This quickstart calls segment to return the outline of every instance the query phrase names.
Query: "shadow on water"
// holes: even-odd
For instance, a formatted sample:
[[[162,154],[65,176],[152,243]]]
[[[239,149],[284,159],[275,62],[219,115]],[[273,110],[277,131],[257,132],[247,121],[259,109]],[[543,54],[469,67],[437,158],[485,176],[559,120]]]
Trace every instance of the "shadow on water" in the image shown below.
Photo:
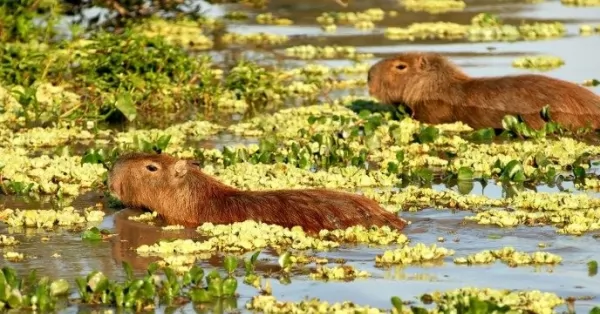
[[[471,75],[502,75],[528,72],[510,66],[513,57],[532,54],[551,54],[564,58],[567,64],[546,74],[577,82],[599,76],[600,63],[595,47],[600,47],[600,36],[577,37],[578,24],[600,21],[600,8],[567,8],[555,0],[533,5],[522,1],[468,1],[466,11],[433,15],[421,12],[407,12],[391,1],[352,1],[351,7],[345,9],[330,1],[305,1],[279,0],[269,2],[268,11],[294,20],[294,26],[266,26],[248,22],[231,25],[231,30],[240,33],[267,32],[294,36],[287,46],[304,44],[319,45],[353,45],[360,51],[374,53],[378,58],[406,50],[431,50],[446,53]],[[590,300],[577,300],[575,309],[583,314],[599,302],[600,288],[595,277],[588,277],[586,264],[590,259],[599,260],[598,241],[592,234],[577,237],[558,235],[552,227],[532,227],[500,228],[463,222],[463,217],[472,213],[464,211],[424,210],[419,212],[402,214],[413,224],[405,230],[412,242],[436,243],[441,236],[446,241],[438,244],[456,251],[456,257],[484,250],[510,246],[529,252],[537,250],[540,241],[548,245],[547,251],[561,255],[564,261],[556,267],[525,267],[511,268],[499,262],[483,266],[463,266],[453,264],[450,257],[441,265],[395,267],[380,269],[374,267],[374,255],[383,253],[384,247],[343,247],[338,250],[316,255],[345,258],[348,263],[373,273],[373,278],[348,282],[329,282],[325,284],[309,280],[306,276],[292,277],[293,285],[284,285],[272,280],[274,295],[283,300],[301,300],[305,295],[331,301],[351,300],[356,303],[390,308],[390,297],[396,295],[406,300],[412,300],[421,293],[470,286],[516,289],[536,289],[555,292],[561,296],[594,297]],[[36,269],[42,274],[70,279],[98,270],[115,279],[123,278],[121,261],[131,262],[136,272],[141,272],[155,258],[138,256],[134,250],[138,245],[155,243],[161,239],[198,238],[194,230],[169,231],[126,219],[135,211],[116,212],[107,210],[107,215],[100,226],[114,232],[116,236],[108,240],[95,243],[81,241],[81,231],[15,229],[0,225],[0,234],[13,234],[23,243],[14,249],[29,256],[21,263],[2,262],[21,271]],[[478,12],[498,13],[506,23],[518,24],[522,21],[541,21],[558,20],[567,24],[569,36],[554,40],[509,43],[499,42],[478,43],[426,41],[409,42],[388,40],[383,35],[383,28],[391,26],[405,26],[417,22],[447,21],[465,24]],[[398,16],[378,23],[375,31],[363,31],[341,26],[336,34],[323,34],[314,19],[324,11],[358,11],[373,7],[399,11]],[[0,196],[0,208],[50,208],[54,204],[48,199],[25,203],[23,199]],[[105,202],[100,193],[88,193],[77,198],[73,204],[78,209]],[[212,139],[208,145],[220,148],[224,145],[257,141],[224,134]],[[501,186],[490,184],[484,189],[476,182],[471,193],[496,198],[504,197]],[[240,284],[238,305],[242,310],[244,303],[257,292],[254,288]],[[276,255],[266,251],[260,257],[266,259],[260,269],[277,269]],[[220,15],[229,9],[241,9],[236,6],[208,6],[211,14]],[[219,266],[219,257],[199,260],[201,266],[210,268]],[[320,60],[316,62],[336,67],[351,64],[346,60]],[[555,187],[539,186],[539,192],[557,192]],[[192,310],[192,305],[187,305],[181,310]],[[366,89],[361,89],[358,94],[366,95]],[[75,307],[65,312],[78,312]],[[438,191],[446,187],[434,186]],[[564,186],[573,189],[569,182]],[[224,52],[212,52],[217,56]],[[8,248],[0,248],[1,254]]]

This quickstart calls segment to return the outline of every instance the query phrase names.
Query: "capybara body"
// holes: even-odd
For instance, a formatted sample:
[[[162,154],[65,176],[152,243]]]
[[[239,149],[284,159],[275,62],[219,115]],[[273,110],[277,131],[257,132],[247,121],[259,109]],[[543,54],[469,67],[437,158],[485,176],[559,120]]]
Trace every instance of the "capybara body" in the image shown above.
[[[530,74],[507,76],[474,78],[467,75],[448,59],[440,54],[432,52],[405,52],[379,61],[370,68],[368,75],[369,93],[383,103],[390,104],[404,104],[410,108],[415,119],[424,123],[437,124],[461,121],[476,129],[488,127],[502,129],[502,120],[505,115],[520,115],[527,124],[536,129],[542,128],[544,121],[539,113],[548,104],[552,120],[569,129],[584,127],[600,128],[600,97],[590,90],[573,83],[541,75]]]
[[[251,220],[288,227],[300,226],[308,233],[317,233],[323,229],[344,229],[350,226],[361,225],[366,227],[387,225],[396,229],[402,229],[405,225],[405,221],[384,209],[374,200],[355,194],[322,189],[299,189],[256,191],[245,191],[224,184],[202,172],[199,166],[192,161],[179,159],[165,154],[132,153],[121,156],[115,162],[109,173],[108,180],[109,189],[124,205],[134,208],[144,208],[157,212],[168,224],[179,224],[189,227],[195,227],[204,223],[226,224]]]

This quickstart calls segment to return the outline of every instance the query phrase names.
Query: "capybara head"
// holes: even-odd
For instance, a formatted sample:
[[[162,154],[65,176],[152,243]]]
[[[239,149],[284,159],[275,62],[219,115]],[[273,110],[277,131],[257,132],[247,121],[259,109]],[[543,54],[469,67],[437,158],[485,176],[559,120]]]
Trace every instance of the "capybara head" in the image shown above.
[[[403,103],[410,106],[416,102],[426,99],[429,94],[433,92],[439,87],[452,81],[463,80],[468,77],[462,71],[440,54],[431,52],[404,52],[388,58],[382,59],[370,67],[368,74],[368,80],[369,94],[385,104],[394,104]]]
[[[181,190],[181,186],[185,184],[186,177],[191,161],[181,160],[168,155],[160,154],[138,153],[133,153],[120,156],[113,165],[108,175],[108,182],[109,191],[121,201],[125,205],[131,207],[148,207],[158,203],[163,197],[174,198],[168,194],[177,194],[173,191]]]

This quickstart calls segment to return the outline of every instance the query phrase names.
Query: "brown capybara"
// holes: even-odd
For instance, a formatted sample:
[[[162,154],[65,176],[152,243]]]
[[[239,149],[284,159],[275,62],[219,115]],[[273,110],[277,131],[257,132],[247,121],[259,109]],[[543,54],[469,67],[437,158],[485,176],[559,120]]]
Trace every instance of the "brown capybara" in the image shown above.
[[[404,229],[405,221],[384,209],[375,201],[360,195],[322,189],[300,189],[257,191],[245,191],[224,184],[202,172],[197,163],[164,154],[130,153],[118,158],[109,172],[108,179],[109,190],[126,206],[134,208],[144,208],[157,212],[168,224],[179,224],[189,227],[195,227],[207,222],[218,224],[227,224],[250,220],[287,227],[300,226],[308,233],[317,233],[323,229],[344,229],[351,226],[360,225],[367,227],[388,225],[393,228]]]
[[[429,124],[437,124],[461,121],[476,129],[489,127],[498,129],[502,128],[502,120],[505,115],[520,115],[527,124],[536,129],[542,128],[544,122],[540,113],[544,106],[549,105],[551,119],[569,130],[584,127],[600,128],[600,97],[590,90],[573,83],[541,75],[528,74],[522,75],[474,78],[467,75],[448,59],[440,54],[432,52],[405,52],[381,60],[373,65],[368,72],[368,80],[369,94],[385,104],[404,104],[410,108],[414,119]]]

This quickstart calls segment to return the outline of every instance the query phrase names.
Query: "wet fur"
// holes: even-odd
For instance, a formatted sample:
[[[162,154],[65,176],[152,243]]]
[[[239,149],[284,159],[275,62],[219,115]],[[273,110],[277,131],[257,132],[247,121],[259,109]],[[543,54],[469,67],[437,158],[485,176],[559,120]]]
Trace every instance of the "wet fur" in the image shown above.
[[[429,52],[405,52],[378,62],[370,68],[368,76],[369,93],[383,103],[392,104],[403,103],[410,108],[415,119],[430,124],[437,124],[461,121],[476,129],[488,127],[502,128],[502,119],[506,114],[519,115],[531,126],[538,129],[545,124],[539,113],[545,105],[549,105],[551,118],[566,128],[577,128],[590,126],[596,129],[600,129],[600,97],[588,89],[573,83],[541,75],[532,74],[496,77],[471,78],[441,54]],[[404,70],[399,70],[397,66],[403,64],[408,67]]]
[[[316,233],[323,229],[344,229],[350,226],[361,225],[367,227],[388,225],[393,228],[403,229],[406,223],[397,216],[385,210],[374,200],[355,194],[322,189],[302,189],[255,191],[244,191],[226,185],[203,173],[197,165],[190,161],[186,161],[186,173],[179,177],[174,169],[178,159],[168,155],[146,154],[137,153],[122,156],[115,163],[109,174],[109,190],[127,206],[147,209],[158,212],[169,224],[181,224],[188,227],[195,227],[206,222],[225,224],[253,220],[285,227],[301,226],[307,233]],[[150,173],[145,166],[152,164],[160,169]]]

